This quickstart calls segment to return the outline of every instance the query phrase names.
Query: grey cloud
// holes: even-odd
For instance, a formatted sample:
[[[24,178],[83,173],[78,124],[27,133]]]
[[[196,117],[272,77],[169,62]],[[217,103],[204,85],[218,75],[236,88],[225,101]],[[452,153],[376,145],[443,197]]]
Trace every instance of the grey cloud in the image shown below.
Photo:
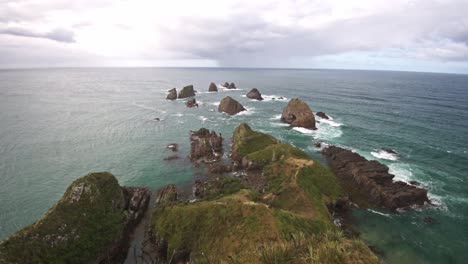
[[[46,33],[39,33],[33,32],[29,30],[20,28],[8,28],[6,29],[0,30],[0,34],[18,36],[25,37],[38,38],[42,38],[65,43],[71,43],[75,42],[74,36],[74,32],[64,29],[58,28]]]

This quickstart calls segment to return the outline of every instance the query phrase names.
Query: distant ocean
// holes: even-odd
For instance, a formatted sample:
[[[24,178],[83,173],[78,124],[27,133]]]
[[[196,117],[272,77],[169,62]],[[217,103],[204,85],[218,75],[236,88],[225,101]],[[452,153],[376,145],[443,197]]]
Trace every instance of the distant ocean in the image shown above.
[[[169,183],[183,184],[191,181],[194,175],[202,173],[185,160],[165,161],[164,158],[172,154],[164,147],[173,142],[180,144],[179,156],[183,158],[189,154],[189,131],[204,127],[218,131],[229,141],[234,128],[241,122],[247,122],[253,127],[301,148],[320,161],[325,161],[313,143],[324,142],[351,148],[369,159],[375,159],[388,165],[397,179],[405,181],[416,180],[429,190],[430,198],[437,206],[395,214],[382,210],[358,210],[354,212],[363,239],[383,252],[385,263],[466,263],[468,253],[468,75],[371,71],[318,70],[226,69],[167,68],[87,68],[71,69],[0,70],[0,240],[41,217],[58,199],[73,180],[92,171],[111,171],[123,185],[144,185],[154,189]],[[314,112],[322,111],[331,116],[332,120],[319,119],[318,130],[292,129],[278,121],[282,110],[289,100],[297,96],[309,104]],[[200,108],[187,109],[181,100],[165,101],[167,90],[193,84],[198,92],[197,98]],[[218,102],[227,94],[238,100],[249,110],[239,115],[231,117],[216,111]],[[216,83],[235,82],[239,90],[221,90],[217,93],[207,93],[211,81]],[[252,101],[244,96],[254,86],[261,91],[266,101]],[[397,156],[378,150],[388,147],[397,151]],[[424,223],[424,218],[430,216],[435,220],[433,224]]]

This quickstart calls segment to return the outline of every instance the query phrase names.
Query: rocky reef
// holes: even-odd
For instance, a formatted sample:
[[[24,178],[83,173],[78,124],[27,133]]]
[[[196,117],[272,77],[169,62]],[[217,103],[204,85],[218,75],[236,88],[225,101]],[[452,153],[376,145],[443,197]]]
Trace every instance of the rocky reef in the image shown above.
[[[264,100],[260,92],[257,88],[254,88],[246,94],[247,98],[258,100]]]
[[[215,83],[211,82],[209,86],[209,87],[208,91],[211,92],[217,92],[218,90],[218,89]]]
[[[410,185],[400,181],[393,181],[394,175],[390,174],[388,167],[374,160],[369,161],[360,155],[344,148],[331,146],[324,149],[322,152],[326,158],[336,175],[345,181],[345,185],[354,190],[364,197],[368,201],[370,205],[392,209],[402,208],[417,205],[422,205],[430,201],[427,196],[427,190]]]
[[[282,113],[281,120],[282,121],[287,123],[294,127],[302,127],[315,130],[316,128],[315,122],[315,118],[311,109],[306,103],[296,97],[295,99],[292,99],[284,109]]]
[[[189,86],[185,86],[179,93],[178,98],[180,99],[184,98],[191,97],[195,96],[195,91],[193,85],[187,85]]]
[[[238,170],[256,177],[263,177],[267,183],[263,189],[257,189],[240,177],[222,176],[203,181],[197,180],[193,186],[193,196],[197,199],[188,203],[178,198],[177,189],[171,184],[158,192],[155,208],[145,242],[145,255],[155,263],[311,263],[334,263],[337,258],[344,263],[379,263],[378,258],[358,239],[348,238],[333,224],[332,217],[327,208],[328,203],[338,200],[343,195],[342,190],[333,174],[298,148],[284,143],[271,136],[253,130],[246,124],[242,124],[235,129],[232,139],[233,143],[232,162],[247,160],[256,164],[255,168],[242,166]],[[202,135],[215,134],[202,128]]]
[[[168,92],[168,94],[166,98],[168,100],[176,100],[177,98],[177,92],[176,88],[172,88],[174,89],[170,89]]]
[[[146,188],[136,188],[120,187],[116,179],[112,174],[105,172],[92,173],[78,179],[70,185],[61,199],[39,220],[14,234],[0,244],[0,263],[121,263],[125,259],[131,232],[141,219],[148,205],[150,193]]]
[[[230,96],[226,96],[228,97],[223,98],[218,107],[218,111],[220,112],[224,112],[230,115],[234,115],[238,113],[246,110],[240,103],[231,97]]]

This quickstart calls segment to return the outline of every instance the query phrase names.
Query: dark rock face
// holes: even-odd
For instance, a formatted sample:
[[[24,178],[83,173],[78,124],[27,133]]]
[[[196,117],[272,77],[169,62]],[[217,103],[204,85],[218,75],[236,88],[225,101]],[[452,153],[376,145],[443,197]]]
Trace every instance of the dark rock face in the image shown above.
[[[188,108],[199,107],[198,103],[197,103],[195,98],[189,100],[185,103]]]
[[[195,96],[195,93],[193,85],[187,85],[189,86],[185,86],[179,93],[178,97],[179,99],[184,98]]]
[[[169,93],[166,98],[168,100],[173,100],[177,99],[177,92],[176,88],[174,88],[168,91]]]
[[[260,91],[256,88],[254,88],[249,92],[248,92],[246,96],[251,99],[260,100],[264,100],[261,95]]]
[[[221,101],[218,107],[218,111],[220,112],[224,112],[230,115],[234,115],[238,113],[246,110],[239,102],[232,98],[228,96]]]
[[[226,81],[223,85],[223,87],[228,88],[229,87],[229,83],[227,82]]]
[[[211,82],[209,86],[209,87],[208,91],[211,92],[217,92],[218,90],[218,89],[215,83]]]
[[[328,115],[327,115],[323,112],[317,112],[316,115],[324,119],[330,119]]]
[[[389,168],[377,161],[369,161],[358,154],[346,149],[334,146],[330,146],[322,151],[335,174],[344,180],[348,183],[355,185],[367,198],[372,205],[393,209],[408,207],[414,205],[424,205],[424,203],[429,202],[427,195],[427,190],[409,185],[400,181],[393,181],[394,175],[388,173]]]
[[[189,157],[191,161],[201,161],[207,163],[215,162],[222,158],[223,154],[223,138],[214,131],[210,131],[202,127],[200,130],[193,132],[190,137],[191,143],[191,152]]]
[[[232,81],[227,88],[230,89],[236,89],[236,86]]]
[[[315,122],[315,118],[312,111],[306,103],[296,98],[297,99],[292,99],[284,109],[281,117],[281,121],[291,124],[291,126],[296,127],[302,127],[315,130],[316,129]]]

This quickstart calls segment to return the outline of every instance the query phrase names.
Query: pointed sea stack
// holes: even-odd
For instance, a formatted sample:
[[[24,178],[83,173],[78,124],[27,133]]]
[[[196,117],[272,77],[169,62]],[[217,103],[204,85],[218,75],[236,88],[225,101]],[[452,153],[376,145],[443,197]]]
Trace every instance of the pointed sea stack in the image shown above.
[[[209,84],[209,90],[207,91],[212,92],[216,92],[218,91],[217,87],[215,83],[211,82],[210,86]]]
[[[169,93],[166,98],[168,100],[176,100],[177,98],[177,92],[176,88],[174,88],[168,91],[168,93]]]
[[[304,102],[297,98],[292,99],[284,109],[281,117],[281,121],[290,124],[294,127],[302,127],[314,130],[317,129],[315,125],[315,118],[312,111],[308,105]]]
[[[218,111],[220,112],[224,112],[230,115],[234,115],[238,113],[246,110],[239,102],[229,96],[227,96],[221,101],[218,107]]]
[[[179,93],[178,97],[179,99],[184,98],[195,96],[195,93],[193,85],[187,85],[189,86],[185,86]]]
[[[260,91],[256,88],[254,88],[249,92],[248,92],[246,96],[251,99],[260,100],[264,100],[261,95]]]

